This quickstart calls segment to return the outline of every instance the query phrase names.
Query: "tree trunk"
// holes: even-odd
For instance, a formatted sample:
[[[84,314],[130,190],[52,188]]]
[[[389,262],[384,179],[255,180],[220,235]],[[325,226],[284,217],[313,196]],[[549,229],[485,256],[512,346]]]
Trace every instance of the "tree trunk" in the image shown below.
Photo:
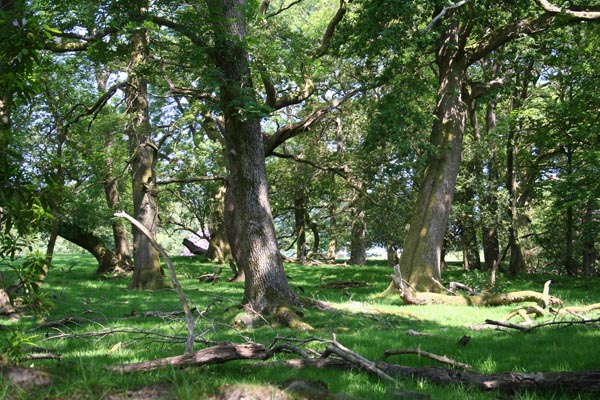
[[[496,191],[498,180],[497,152],[495,143],[491,136],[496,128],[496,112],[495,105],[493,102],[487,105],[486,114],[486,135],[490,144],[490,155],[487,163],[486,188],[485,201],[483,206],[488,219],[482,228],[482,240],[485,268],[488,271],[493,271],[497,266],[500,255],[500,248],[496,223],[496,216],[498,213],[498,201]]]
[[[577,270],[574,259],[574,208],[570,200],[566,212],[566,223],[565,264],[566,273],[570,276],[574,276],[577,274]],[[567,180],[573,173],[572,150],[570,144],[567,144],[566,148],[567,162],[566,169],[567,167]]]
[[[461,152],[467,112],[462,96],[462,92],[467,65],[460,37],[460,30],[458,20],[450,21],[440,37],[440,47],[437,54],[437,63],[439,70],[439,99],[435,111],[436,119],[432,127],[431,142],[435,149],[420,187],[415,207],[403,248],[400,264],[403,278],[419,291],[437,290],[431,279],[441,280],[441,259],[443,242],[451,206],[461,159]]]
[[[353,265],[364,265],[366,261],[366,234],[365,213],[363,207],[363,201],[359,201],[357,205],[358,209],[355,208],[352,213],[351,234],[351,250],[350,259],[348,260],[348,264]]]
[[[113,219],[111,223],[115,250],[116,263],[119,268],[125,271],[129,271],[133,269],[133,265],[130,253],[127,227],[121,219]],[[117,178],[110,176],[104,183],[104,187],[107,204],[111,210],[116,211],[120,210],[120,202]]]
[[[156,190],[156,177],[155,164],[158,150],[151,140],[151,129],[148,112],[148,100],[147,81],[142,75],[142,71],[147,60],[148,52],[149,33],[146,29],[140,27],[132,34],[130,62],[128,66],[128,75],[125,93],[128,117],[126,132],[129,137],[130,143],[134,216],[152,235],[156,234],[158,218],[158,210]],[[159,254],[148,239],[134,226],[133,230],[134,242],[134,273],[130,287],[134,289],[159,289],[165,287],[164,274],[160,264]],[[146,1],[138,1],[140,13],[146,8]]]
[[[582,232],[583,252],[583,275],[586,277],[593,277],[596,273],[596,255],[594,235],[594,212],[590,200],[585,208]]]
[[[207,258],[213,262],[224,263],[232,260],[232,254],[230,244],[226,237],[225,220],[225,215],[224,211],[225,207],[225,202],[226,186],[224,185],[218,188],[211,208],[210,235],[209,247],[207,253]],[[233,270],[234,275],[237,275],[237,270]]]
[[[96,273],[110,273],[116,270],[119,266],[116,256],[100,238],[92,233],[87,231],[76,225],[61,221],[58,228],[58,232],[59,236],[84,249],[92,254],[98,262]]]
[[[119,211],[121,207],[119,192],[119,181],[114,171],[114,165],[115,161],[112,153],[114,148],[113,137],[116,133],[111,129],[104,131],[104,142],[106,153],[107,174],[103,183],[106,201],[109,208],[114,212]],[[133,270],[133,264],[131,256],[128,235],[128,229],[126,223],[120,219],[114,218],[111,223],[113,235],[115,254],[117,267],[124,271],[129,271]],[[96,64],[96,78],[98,90],[100,94],[106,93],[108,80],[110,76],[110,71]]]
[[[517,153],[517,148],[515,134],[515,129],[509,129],[507,144],[507,165],[506,186],[509,193],[509,204],[511,219],[509,227],[509,245],[510,251],[509,272],[514,276],[525,269],[523,254],[518,238],[518,186],[516,176],[515,158]]]
[[[337,250],[337,223],[336,208],[334,202],[331,202],[329,209],[329,240],[326,254],[325,255],[325,260],[328,262],[334,262],[336,258]]]
[[[297,193],[294,199],[294,211],[295,225],[296,247],[296,257],[300,263],[305,264],[307,256],[306,233],[305,231],[306,227],[305,217],[306,213],[305,204],[305,199],[303,193]]]
[[[279,250],[268,197],[267,178],[260,121],[261,115],[253,115],[251,110],[256,104],[256,96],[253,89],[246,48],[244,44],[246,30],[245,15],[245,2],[241,0],[207,0],[214,36],[213,59],[220,72],[220,98],[225,121],[224,134],[228,161],[231,202],[234,230],[237,235],[237,249],[233,251],[237,264],[245,273],[245,302],[250,310],[257,313],[265,311],[277,313],[282,305],[289,304],[301,305],[299,299],[290,286],[284,273],[282,257]]]

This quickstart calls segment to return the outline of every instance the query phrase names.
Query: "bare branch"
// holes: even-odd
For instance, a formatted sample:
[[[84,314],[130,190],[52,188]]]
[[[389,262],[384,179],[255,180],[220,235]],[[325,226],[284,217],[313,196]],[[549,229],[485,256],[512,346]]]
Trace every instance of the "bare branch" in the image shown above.
[[[195,331],[195,327],[193,315],[181,286],[176,275],[175,269],[170,259],[165,251],[158,243],[150,232],[138,221],[125,212],[121,211],[115,213],[114,216],[120,218],[124,218],[136,227],[141,233],[145,235],[152,245],[161,255],[164,258],[169,270],[171,279],[185,313],[188,327],[188,336],[186,344],[184,356],[190,356],[193,354],[193,350]]]
[[[428,358],[442,363],[461,368],[465,369],[469,369],[473,368],[470,365],[456,361],[445,356],[442,356],[424,351],[420,349],[400,349],[398,350],[387,350],[383,353],[387,356],[394,355],[410,354],[414,354]]]
[[[285,11],[298,4],[302,2],[302,0],[294,0],[296,1],[292,1],[289,5],[285,6],[282,5],[278,10],[274,12],[267,15],[266,16],[265,18],[267,19],[275,16]]]
[[[205,176],[203,177],[177,178],[172,178],[164,180],[160,180],[155,183],[158,185],[165,185],[177,183],[190,183],[203,182],[219,180],[226,182],[226,177],[222,176]]]
[[[427,26],[424,31],[429,31],[437,21],[444,17],[445,14],[450,10],[458,8],[464,5],[470,1],[468,0],[462,0],[457,3],[443,8],[441,12],[433,18]]]
[[[545,0],[536,0],[543,9],[550,13],[555,14],[563,14],[568,15],[574,17],[578,19],[587,20],[600,20],[600,10],[595,9],[591,8],[586,10],[577,10],[569,8],[563,8],[553,5],[549,1]]]

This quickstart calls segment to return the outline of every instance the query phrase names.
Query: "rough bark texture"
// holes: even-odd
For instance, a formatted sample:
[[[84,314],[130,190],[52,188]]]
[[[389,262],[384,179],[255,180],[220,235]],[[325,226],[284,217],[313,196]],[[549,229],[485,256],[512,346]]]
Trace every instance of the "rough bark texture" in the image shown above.
[[[149,35],[146,29],[139,28],[132,34],[131,43],[131,55],[128,70],[127,87],[125,91],[128,117],[126,132],[130,140],[134,216],[152,235],[156,234],[158,218],[158,208],[156,194],[156,175],[155,166],[157,154],[157,149],[151,140],[151,129],[148,112],[148,99],[147,82],[143,76],[141,71],[147,59]],[[166,287],[158,253],[146,237],[134,228],[134,273],[130,287],[136,289],[157,289]],[[137,2],[141,11],[144,7],[146,1],[142,0]]]
[[[58,232],[59,236],[88,251],[95,257],[98,263],[97,273],[109,273],[114,271],[118,266],[117,260],[114,254],[106,245],[102,240],[91,232],[89,232],[76,225],[62,221],[59,225]]]
[[[120,220],[116,219],[111,222],[115,249],[115,254],[117,261],[119,267],[124,270],[131,270],[133,266],[130,252],[128,234],[126,225]],[[105,194],[108,206],[111,210],[116,211],[120,208],[120,202],[117,178],[110,176],[104,183]]]
[[[283,263],[278,247],[268,196],[264,148],[260,123],[260,115],[254,115],[252,109],[256,104],[256,97],[252,85],[247,53],[243,44],[246,32],[245,16],[245,2],[240,0],[208,0],[210,16],[215,37],[212,52],[213,59],[221,74],[220,97],[225,122],[224,133],[229,169],[229,188],[232,202],[226,206],[232,208],[226,211],[233,216],[233,228],[237,235],[238,242],[234,254],[238,265],[245,273],[245,298],[248,308],[256,312],[269,311],[274,313],[281,304],[300,304],[299,299],[288,284],[283,268]]]
[[[264,345],[251,343],[249,344],[222,344],[197,351],[190,356],[185,355],[172,357],[137,363],[128,364],[110,367],[112,371],[125,373],[149,371],[167,367],[173,367],[200,366],[210,364],[221,363],[233,360],[248,359],[266,359],[268,355]]]
[[[460,36],[459,20],[449,21],[440,38],[440,44],[437,55],[437,63],[439,70],[439,98],[435,113],[436,119],[432,128],[431,141],[435,148],[435,152],[425,172],[405,242],[400,264],[403,278],[419,291],[435,290],[431,277],[440,280],[442,247],[460,163],[463,137],[466,122],[467,110],[462,97],[462,91],[467,65]]]
[[[211,212],[210,234],[209,247],[207,253],[207,257],[213,262],[223,263],[232,261],[232,252],[229,242],[226,237],[226,226],[224,208],[225,210],[225,199],[226,187],[222,185],[217,191]],[[234,270],[234,275],[236,275],[236,271]]]
[[[366,234],[365,213],[362,207],[362,201],[359,201],[358,209],[354,209],[352,215],[351,234],[350,259],[348,260],[348,264],[355,265],[364,265],[366,261]]]

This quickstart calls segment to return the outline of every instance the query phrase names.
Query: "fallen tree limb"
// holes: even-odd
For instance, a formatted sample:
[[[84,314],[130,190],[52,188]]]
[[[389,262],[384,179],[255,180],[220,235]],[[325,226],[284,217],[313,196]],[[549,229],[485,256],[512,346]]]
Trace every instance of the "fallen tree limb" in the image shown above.
[[[568,391],[573,392],[600,392],[600,371],[562,372],[507,373],[495,374],[481,374],[473,372],[461,371],[440,367],[408,367],[382,362],[376,362],[377,366],[391,376],[402,377],[409,377],[415,379],[424,379],[439,385],[461,384],[487,391],[496,390],[511,393],[518,391],[531,390]]]
[[[264,345],[253,343],[247,344],[221,344],[197,351],[190,355],[185,355],[170,357],[148,361],[107,367],[106,368],[114,372],[130,373],[155,370],[169,366],[174,367],[198,366],[210,364],[221,363],[234,360],[251,359],[258,359],[263,360],[269,357]]]
[[[481,374],[474,372],[434,366],[426,367],[417,367],[403,366],[382,361],[376,361],[375,366],[389,376],[399,378],[408,378],[418,380],[425,380],[438,385],[462,385],[475,388],[484,391],[498,390],[505,393],[511,393],[528,390],[567,391],[580,393],[600,392],[600,371],[560,372],[508,373],[492,374]],[[361,370],[359,366],[346,360],[329,359],[292,359],[258,364],[262,366],[275,366],[291,368],[331,368],[349,370],[356,369]]]
[[[562,300],[548,294],[550,280],[545,285],[543,293],[532,291],[520,291],[505,293],[487,293],[470,296],[453,296],[436,293],[424,292],[416,292],[406,285],[401,289],[401,296],[405,304],[416,305],[423,305],[438,304],[460,306],[499,306],[527,302],[535,302],[542,307],[546,307],[550,305],[562,306]]]
[[[473,369],[470,365],[456,361],[447,357],[424,351],[420,349],[400,349],[396,350],[387,350],[384,352],[385,356],[407,354],[414,354],[428,358],[439,362],[450,365],[454,367],[462,368],[468,370]]]
[[[552,321],[546,322],[531,326],[527,326],[519,325],[498,321],[491,320],[487,319],[485,322],[486,324],[519,330],[526,333],[539,328],[548,326],[567,325],[567,326],[572,325],[593,324],[600,323],[600,317],[595,319],[576,320],[562,321]]]

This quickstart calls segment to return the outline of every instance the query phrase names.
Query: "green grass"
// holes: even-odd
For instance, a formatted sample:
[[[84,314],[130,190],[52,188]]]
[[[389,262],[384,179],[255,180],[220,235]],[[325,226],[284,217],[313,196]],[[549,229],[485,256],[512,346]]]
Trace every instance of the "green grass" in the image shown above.
[[[466,363],[483,373],[600,370],[599,346],[600,330],[593,326],[545,327],[526,334],[517,331],[471,330],[467,326],[483,323],[486,318],[499,320],[516,307],[479,308],[443,306],[404,306],[399,299],[377,297],[389,284],[391,268],[371,262],[366,267],[347,267],[287,265],[286,270],[291,284],[304,296],[337,304],[342,309],[335,311],[305,310],[304,319],[317,330],[309,333],[296,332],[274,323],[264,324],[240,331],[231,326],[243,294],[243,284],[226,282],[228,271],[224,271],[222,281],[212,284],[198,282],[197,275],[214,271],[214,265],[190,258],[176,257],[174,261],[190,304],[204,311],[197,321],[197,329],[206,340],[243,342],[245,337],[269,346],[276,337],[301,338],[316,337],[330,339],[335,335],[340,343],[372,360],[383,360],[385,349],[418,348]],[[41,360],[26,363],[49,372],[53,381],[51,386],[33,393],[0,387],[0,398],[68,398],[89,399],[106,398],[148,385],[163,384],[170,390],[169,398],[188,399],[207,398],[225,384],[277,384],[293,378],[324,381],[332,392],[341,392],[369,399],[386,399],[389,385],[364,373],[326,370],[255,367],[251,361],[239,361],[197,368],[172,369],[125,375],[107,372],[103,366],[182,354],[184,346],[183,340],[169,340],[153,335],[117,333],[91,337],[61,338],[61,334],[71,335],[104,330],[134,328],[140,331],[157,331],[167,335],[185,337],[186,329],[182,319],[172,318],[140,317],[144,311],[173,311],[181,309],[175,291],[134,291],[126,289],[130,278],[106,278],[95,275],[95,262],[90,256],[56,256],[45,287],[54,306],[47,318],[53,320],[69,317],[83,317],[90,321],[65,326],[32,331],[36,345],[62,355],[63,361]],[[600,279],[574,279],[563,277],[529,276],[510,280],[500,276],[501,286],[507,290],[540,290],[547,279],[552,278],[551,294],[561,297],[570,305],[596,303],[600,297]],[[402,388],[429,393],[435,399],[495,399],[500,395],[457,386],[441,387],[422,381],[402,380]],[[6,336],[11,329],[27,330],[38,326],[42,321],[28,317],[13,322],[3,321],[0,335]],[[438,365],[434,361],[414,355],[397,355],[385,359],[398,364],[415,366]],[[526,392],[515,395],[516,399],[546,399],[593,398],[571,394]],[[342,290],[321,288],[320,284],[338,280],[356,280],[367,282],[369,286]],[[446,280],[467,281],[473,277],[456,268],[444,272]],[[405,334],[408,329],[428,333],[433,336],[412,336]],[[457,343],[464,334],[472,337],[465,347]],[[310,346],[321,351],[325,345],[313,341]],[[279,355],[275,359],[282,359],[289,356]]]

